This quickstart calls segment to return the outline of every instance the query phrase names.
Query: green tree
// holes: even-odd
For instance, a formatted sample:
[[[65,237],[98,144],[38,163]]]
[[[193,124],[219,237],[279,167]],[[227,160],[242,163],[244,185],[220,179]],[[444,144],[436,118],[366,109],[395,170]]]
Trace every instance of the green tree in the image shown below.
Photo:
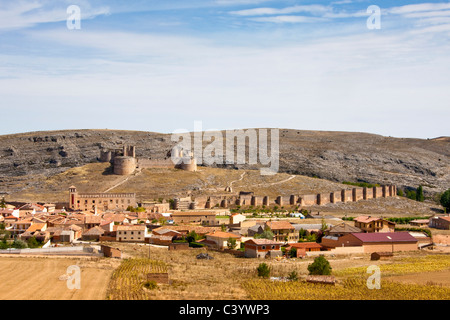
[[[416,200],[416,192],[412,190],[408,190],[407,192],[406,190],[406,197],[413,200]]]
[[[271,228],[267,228],[260,234],[255,234],[254,238],[256,239],[261,238],[266,239],[273,240],[274,236],[273,232],[269,229]]]
[[[34,237],[30,237],[27,242],[28,247],[31,248],[37,248],[41,246],[40,242]]]
[[[305,229],[301,228],[299,231],[299,237],[300,239],[304,239],[307,235],[307,231]]]
[[[423,187],[421,186],[419,186],[416,192],[416,201],[423,202],[424,200]]]
[[[323,256],[320,256],[315,258],[313,263],[308,265],[307,269],[308,269],[310,275],[330,275],[332,269],[328,260]]]
[[[236,245],[236,239],[235,239],[231,237],[229,239],[228,237],[227,246],[228,248],[232,250],[235,249]]]
[[[257,272],[259,277],[268,278],[270,277],[271,268],[265,263],[260,263],[257,269]]]
[[[448,212],[450,212],[450,189],[447,189],[440,197],[440,202],[443,207],[447,209],[445,210]]]
[[[198,234],[193,230],[186,236],[186,240],[190,243],[191,242],[196,242],[199,238]]]
[[[403,190],[399,189],[397,189],[397,195],[401,197],[405,196],[404,195]]]

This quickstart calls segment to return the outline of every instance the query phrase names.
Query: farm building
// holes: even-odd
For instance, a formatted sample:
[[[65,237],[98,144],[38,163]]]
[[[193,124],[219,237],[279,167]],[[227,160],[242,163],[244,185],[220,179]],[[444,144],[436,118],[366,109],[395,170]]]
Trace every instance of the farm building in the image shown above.
[[[286,251],[290,251],[294,247],[297,251],[297,257],[305,256],[307,251],[308,252],[317,251],[321,251],[322,247],[319,243],[313,242],[305,242],[301,243],[293,243],[286,247]]]
[[[323,237],[321,244],[326,248],[346,247],[363,246],[364,252],[368,253],[377,252],[385,252],[408,251],[418,250],[418,240],[409,234],[409,232],[399,232],[379,233],[376,232],[372,233],[352,233],[338,238],[334,237]]]

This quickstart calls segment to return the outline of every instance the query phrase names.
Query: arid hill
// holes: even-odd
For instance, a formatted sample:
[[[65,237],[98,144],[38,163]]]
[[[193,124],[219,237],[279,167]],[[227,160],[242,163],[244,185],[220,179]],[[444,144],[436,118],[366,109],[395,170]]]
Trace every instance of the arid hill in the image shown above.
[[[313,131],[306,131],[286,129],[280,129],[280,165],[279,172],[317,177],[337,182],[347,181],[386,184],[395,184],[400,188],[415,188],[422,184],[426,193],[441,192],[450,187],[450,137],[442,137],[431,139],[416,139],[396,138],[364,133]],[[7,193],[20,191],[71,168],[82,166],[86,164],[98,162],[101,150],[112,148],[119,148],[124,145],[135,145],[137,157],[141,157],[160,160],[169,158],[171,148],[177,143],[170,140],[172,135],[151,132],[110,130],[81,130],[73,130],[34,132],[0,136],[0,192]],[[212,165],[239,169],[255,169],[259,165]]]

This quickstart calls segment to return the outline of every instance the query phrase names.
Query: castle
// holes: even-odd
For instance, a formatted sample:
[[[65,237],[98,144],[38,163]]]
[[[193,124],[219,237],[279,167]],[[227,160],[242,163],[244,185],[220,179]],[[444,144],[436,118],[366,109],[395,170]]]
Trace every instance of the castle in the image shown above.
[[[141,169],[148,168],[175,168],[193,172],[197,171],[197,164],[196,160],[190,152],[178,149],[172,150],[176,153],[173,156],[181,160],[176,164],[174,164],[171,159],[161,160],[154,160],[143,158],[136,158],[136,150],[135,146],[124,145],[122,149],[112,149],[104,151],[101,149],[99,161],[104,162],[110,162],[112,165],[114,174],[119,175],[130,175],[134,173],[137,168]]]

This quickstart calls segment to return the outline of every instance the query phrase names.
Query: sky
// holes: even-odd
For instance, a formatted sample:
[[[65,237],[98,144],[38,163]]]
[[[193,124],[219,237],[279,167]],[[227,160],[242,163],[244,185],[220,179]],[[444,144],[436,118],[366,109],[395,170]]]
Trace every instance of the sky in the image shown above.
[[[169,133],[182,129],[193,131],[195,122],[200,121],[203,130],[250,128],[281,128],[311,130],[365,132],[397,137],[431,138],[450,135],[450,1],[381,1],[369,0],[303,1],[289,0],[148,0],[130,1],[108,0],[0,0],[0,104],[2,124],[0,134],[67,129],[109,129],[136,130]],[[73,6],[79,9],[79,20],[76,11],[72,11]]]

